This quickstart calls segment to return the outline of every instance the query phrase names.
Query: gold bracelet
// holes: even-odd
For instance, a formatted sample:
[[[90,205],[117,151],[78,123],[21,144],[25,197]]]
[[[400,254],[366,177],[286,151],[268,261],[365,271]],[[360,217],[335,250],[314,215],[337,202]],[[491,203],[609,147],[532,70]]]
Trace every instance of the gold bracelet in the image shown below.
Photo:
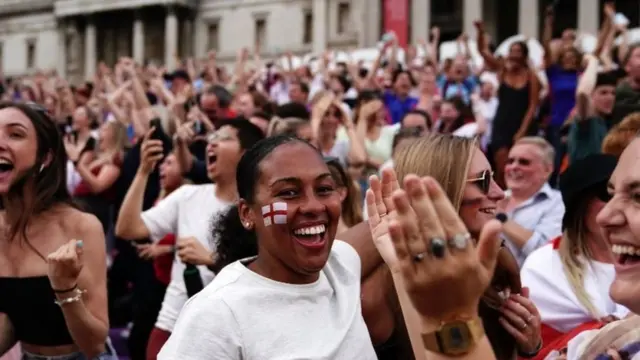
[[[87,290],[81,290],[77,288],[75,290],[75,295],[66,298],[61,300],[54,300],[55,304],[61,307],[68,304],[81,301],[82,299],[82,295],[87,292],[85,291]]]

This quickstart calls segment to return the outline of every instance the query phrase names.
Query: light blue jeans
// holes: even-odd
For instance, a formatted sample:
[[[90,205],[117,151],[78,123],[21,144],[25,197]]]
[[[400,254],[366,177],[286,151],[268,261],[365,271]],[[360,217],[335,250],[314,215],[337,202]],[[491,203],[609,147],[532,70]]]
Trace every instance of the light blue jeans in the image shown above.
[[[118,360],[118,357],[109,340],[108,340],[105,346],[107,350],[91,359],[87,358],[83,353],[77,352],[65,355],[53,356],[45,356],[33,354],[23,351],[22,352],[22,360]]]

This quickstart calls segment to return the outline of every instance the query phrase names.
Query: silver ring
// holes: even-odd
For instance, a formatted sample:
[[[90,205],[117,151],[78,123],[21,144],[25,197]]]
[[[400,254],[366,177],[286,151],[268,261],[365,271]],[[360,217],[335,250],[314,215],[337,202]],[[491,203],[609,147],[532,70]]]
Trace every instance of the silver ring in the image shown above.
[[[527,318],[526,322],[530,324],[530,322],[531,324],[534,318],[534,315],[530,314],[531,315]]]
[[[414,256],[413,259],[415,262],[419,262],[425,258],[426,252],[422,252],[424,253],[420,253]]]
[[[525,322],[522,327],[522,330],[526,330],[528,326],[526,322]]]
[[[461,234],[457,234],[452,237],[448,242],[450,247],[460,250],[462,250],[466,249],[471,239],[471,235],[468,233],[463,233]]]

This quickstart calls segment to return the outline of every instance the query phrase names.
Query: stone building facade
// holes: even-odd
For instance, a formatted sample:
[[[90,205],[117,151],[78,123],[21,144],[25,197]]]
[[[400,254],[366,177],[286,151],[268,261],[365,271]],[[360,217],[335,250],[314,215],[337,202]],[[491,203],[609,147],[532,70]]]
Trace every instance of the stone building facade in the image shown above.
[[[112,65],[119,56],[128,55],[139,61],[152,60],[173,67],[176,56],[204,57],[209,49],[216,50],[221,63],[231,64],[240,49],[258,44],[264,57],[268,58],[287,50],[299,55],[320,52],[326,48],[350,49],[376,46],[383,31],[384,1],[406,1],[408,8],[407,24],[411,41],[427,37],[430,27],[436,25],[442,28],[444,37],[453,38],[463,30],[473,35],[473,20],[484,19],[488,31],[498,40],[517,33],[539,36],[546,0],[237,0],[0,0],[0,64],[5,75],[27,74],[38,69],[54,69],[71,80],[78,81],[92,77],[99,60]],[[560,24],[595,34],[600,23],[601,0],[564,0],[559,2],[564,7],[557,17]],[[636,0],[618,0],[618,6],[625,8],[633,26],[637,26],[640,15],[640,2]]]

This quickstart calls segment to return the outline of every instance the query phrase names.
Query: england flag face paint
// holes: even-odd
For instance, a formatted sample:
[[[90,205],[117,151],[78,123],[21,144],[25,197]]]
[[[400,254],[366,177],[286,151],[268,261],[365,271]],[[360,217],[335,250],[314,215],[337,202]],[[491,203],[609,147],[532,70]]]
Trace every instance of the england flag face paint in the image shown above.
[[[287,224],[287,203],[283,202],[274,202],[273,204],[262,206],[262,214],[265,226],[270,226],[273,224]]]

